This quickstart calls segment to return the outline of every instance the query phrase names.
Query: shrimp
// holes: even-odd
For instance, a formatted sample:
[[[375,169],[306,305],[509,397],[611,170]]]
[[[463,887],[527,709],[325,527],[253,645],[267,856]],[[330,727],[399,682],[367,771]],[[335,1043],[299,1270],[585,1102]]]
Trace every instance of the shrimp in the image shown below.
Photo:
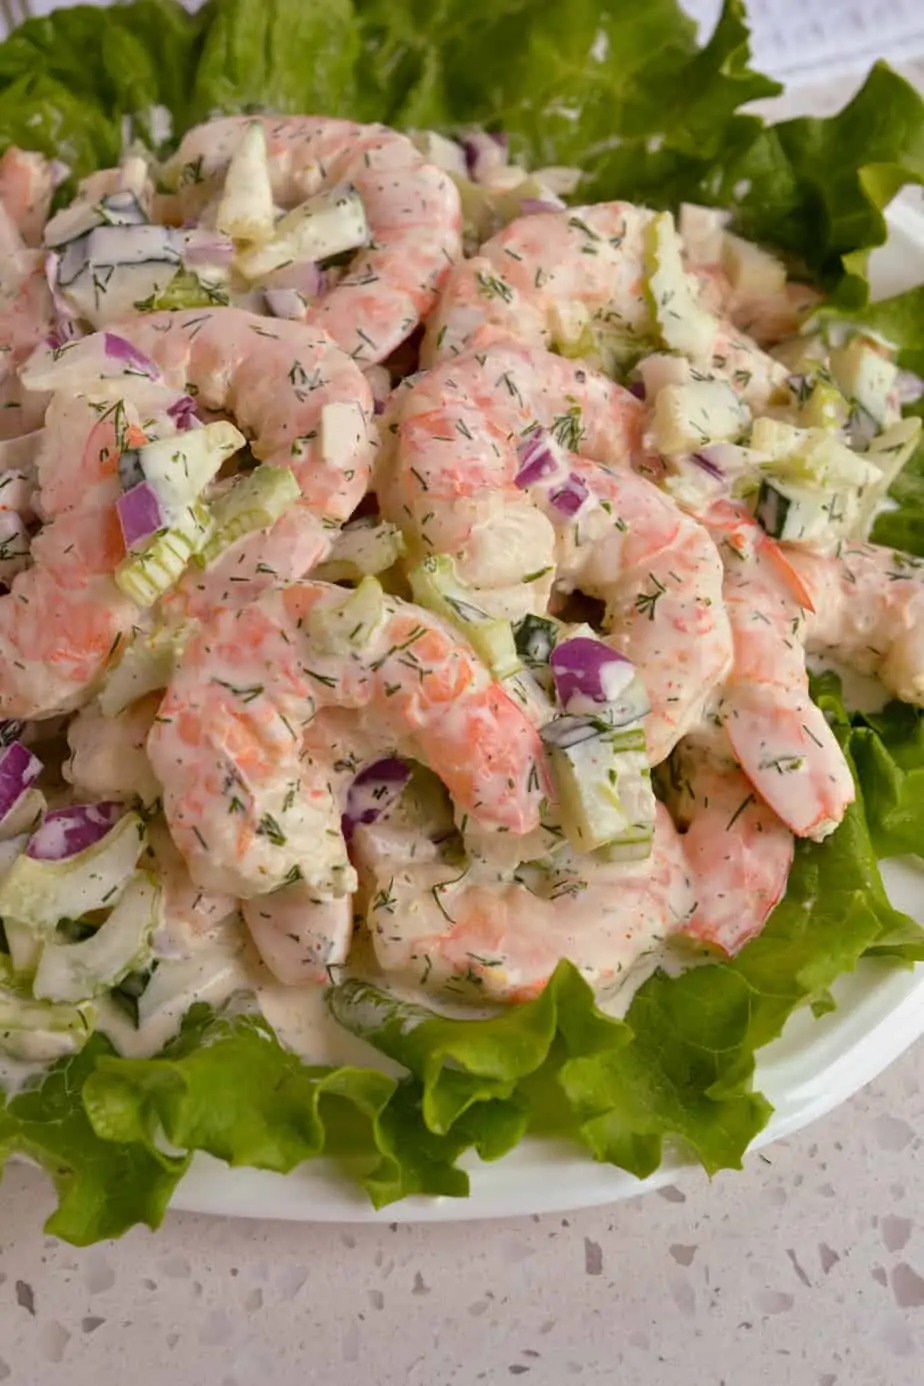
[[[575,472],[585,480],[592,496],[605,506],[606,527],[576,552],[568,583],[607,603],[603,623],[609,644],[634,661],[646,685],[651,707],[644,726],[650,762],[655,765],[663,761],[677,741],[701,719],[706,703],[731,670],[733,652],[731,628],[723,599],[724,572],[721,557],[708,531],[647,480],[630,472],[616,472],[576,459]]]
[[[17,378],[18,368],[38,344],[53,329],[55,316],[52,295],[45,277],[42,252],[27,248],[20,231],[4,204],[0,200],[0,439],[13,438],[30,431],[40,424],[47,399],[28,395]]]
[[[146,805],[154,804],[160,793],[160,786],[152,772],[146,749],[147,739],[161,700],[159,693],[144,696],[113,718],[105,717],[96,703],[87,704],[69,723],[67,734],[70,756],[62,768],[63,777],[82,795],[90,799],[133,801],[138,798]]]
[[[320,708],[334,704],[356,711],[392,751],[402,751],[432,767],[465,812],[497,829],[524,835],[534,829],[550,792],[547,765],[536,728],[462,641],[428,611],[386,596],[372,578],[354,592],[309,580],[271,591],[245,609],[219,611],[191,639],[176,667],[147,745],[152,765],[164,788],[165,817],[195,880],[208,888],[229,889],[247,899],[301,878],[322,899],[350,893],[356,877],[348,861],[328,753],[315,755],[303,749],[302,733]]]
[[[305,882],[297,882],[265,895],[242,901],[241,910],[252,940],[264,963],[276,979],[284,985],[295,986],[311,983],[325,983],[331,980],[331,969],[342,965],[347,961],[353,932],[353,898],[348,894],[333,898],[319,898]]]
[[[712,734],[705,729],[685,738],[676,748],[662,778],[673,819],[683,834],[681,842],[695,880],[696,908],[684,932],[732,956],[761,931],[773,909],[785,892],[793,857],[794,835],[756,794],[728,748],[723,733]]]
[[[121,452],[146,441],[138,410],[131,402],[55,396],[47,414],[36,463],[39,486],[38,507],[47,524],[31,541],[32,565],[14,577],[9,594],[0,598],[0,715],[28,719],[49,717],[78,708],[92,696],[93,686],[137,614],[137,607],[117,588],[112,575],[126,552],[114,504],[119,494],[118,459]]]
[[[733,633],[734,665],[716,701],[715,714],[724,726],[737,761],[759,795],[797,836],[823,840],[840,822],[856,794],[851,773],[826,718],[809,696],[805,659],[806,613],[812,606],[810,594],[787,555],[748,515],[731,503],[719,502],[709,511],[705,521],[720,549],[726,569],[722,593]]]
[[[319,329],[291,322],[272,322],[240,309],[220,308],[202,311],[158,313],[129,320],[113,330],[158,364],[169,384],[197,391],[199,400],[210,409],[231,411],[243,429],[252,434],[254,455],[270,464],[292,468],[303,496],[268,532],[260,531],[242,538],[205,571],[199,570],[181,582],[172,604],[188,617],[205,618],[214,607],[251,601],[274,582],[300,578],[327,555],[337,531],[366,493],[376,443],[371,392],[361,370]],[[54,365],[40,378],[54,381]]]
[[[834,555],[825,556],[796,545],[787,550],[787,558],[809,590],[813,610],[806,615],[806,645],[810,652],[833,657],[862,674],[875,674],[890,692],[899,700],[924,707],[924,561],[907,554],[867,543],[843,543]]]
[[[431,311],[453,262],[461,257],[461,214],[458,191],[449,175],[425,161],[409,139],[381,125],[359,125],[345,120],[297,116],[263,118],[273,195],[279,203],[293,205],[323,189],[353,185],[362,199],[372,238],[370,248],[359,251],[333,289],[305,309],[307,321],[326,332],[356,361],[368,366],[384,360]],[[206,192],[213,174],[222,172],[253,116],[216,119],[189,131],[164,172],[179,176],[182,216],[202,204],[204,179]]]
[[[387,975],[434,992],[487,1001],[521,1003],[541,993],[561,958],[569,958],[598,993],[617,988],[643,957],[688,924],[695,906],[693,887],[681,842],[666,810],[658,805],[653,852],[644,862],[608,863],[565,853],[521,868],[512,881],[489,879],[448,862],[384,859],[367,871],[368,885],[364,919],[380,966]],[[364,842],[375,836],[375,829],[364,829]]]
[[[454,266],[427,326],[421,353],[422,365],[429,366],[475,347],[485,324],[533,347],[563,348],[569,356],[581,355],[592,365],[611,373],[651,350],[655,331],[645,285],[645,234],[654,213],[625,202],[609,202],[519,217],[481,246],[479,254]],[[748,404],[763,405],[786,371],[725,321],[717,319],[711,369],[731,384]]]
[[[277,980],[287,986],[329,981],[331,968],[346,963],[353,934],[353,898],[348,894],[326,899],[301,880],[267,894],[241,901],[241,911],[259,955]],[[327,706],[318,711],[302,733],[302,756],[327,766],[329,785],[339,811],[344,812],[350,783],[363,765],[373,763],[389,751],[390,739],[376,734],[375,728],[362,725],[355,710]]]
[[[515,484],[519,468],[517,447],[529,430],[540,424],[572,452],[615,466],[628,466],[640,446],[645,407],[627,391],[602,375],[546,351],[503,340],[483,351],[474,350],[398,387],[392,397],[385,435],[391,439],[377,471],[375,486],[383,516],[401,526],[413,551],[452,555],[461,580],[477,590],[494,614],[521,616],[546,610],[557,561],[557,521],[542,511],[528,492]]]
[[[241,933],[236,897],[225,892],[209,892],[194,884],[183,859],[172,839],[166,825],[158,815],[147,822],[149,865],[156,873],[163,892],[164,904],[164,922],[163,937],[157,939],[158,956],[174,958],[190,956],[202,943],[230,933],[235,925]],[[148,866],[148,860],[142,859],[142,866]]]
[[[823,301],[823,295],[809,285],[797,282],[787,282],[778,293],[752,296],[733,289],[721,268],[715,264],[690,266],[701,286],[701,301],[755,341],[763,348],[768,348],[798,333],[804,321]]]
[[[27,245],[37,246],[41,244],[42,233],[49,211],[56,180],[54,167],[42,154],[9,146],[0,160],[0,204],[21,233]]]

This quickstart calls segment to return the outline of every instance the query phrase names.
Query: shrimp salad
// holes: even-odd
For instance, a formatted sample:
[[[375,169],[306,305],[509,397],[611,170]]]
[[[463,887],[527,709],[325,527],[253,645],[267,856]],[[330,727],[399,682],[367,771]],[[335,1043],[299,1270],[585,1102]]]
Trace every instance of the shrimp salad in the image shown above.
[[[331,1061],[339,1028],[359,1065],[377,1063],[356,1013],[388,996],[415,1024],[511,1017],[541,1001],[565,959],[606,1022],[650,975],[731,960],[760,933],[786,892],[795,854],[836,834],[857,794],[843,742],[809,691],[813,660],[875,678],[883,696],[924,707],[924,563],[868,540],[872,523],[917,444],[921,419],[901,415],[910,383],[883,337],[824,315],[820,295],[772,251],[732,232],[726,212],[688,202],[670,213],[623,201],[580,203],[577,169],[520,167],[495,136],[447,137],[312,115],[219,117],[190,129],[165,161],[136,144],[61,202],[58,170],[41,155],[10,146],[0,162],[2,385],[0,487],[0,1051],[9,1083],[76,1055],[98,1034],[124,1056],[159,1054],[197,1001],[219,1011],[251,994],[283,1041],[315,1064]]]

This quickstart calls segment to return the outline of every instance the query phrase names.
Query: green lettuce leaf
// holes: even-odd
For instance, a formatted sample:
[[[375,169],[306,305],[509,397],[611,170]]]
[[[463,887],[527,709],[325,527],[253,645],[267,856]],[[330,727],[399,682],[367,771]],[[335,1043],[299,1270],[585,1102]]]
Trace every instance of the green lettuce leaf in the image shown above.
[[[762,129],[748,145],[720,161],[705,182],[704,191],[732,209],[742,234],[774,244],[804,263],[811,277],[848,309],[864,308],[870,294],[866,270],[870,250],[884,243],[888,233],[883,211],[902,186],[924,182],[924,102],[918,91],[881,61],[874,66],[862,87],[841,111],[829,118],[801,117]]]
[[[284,1173],[321,1154],[347,1157],[377,1205],[413,1193],[464,1195],[468,1190],[468,1176],[453,1167],[457,1157],[477,1136],[460,1130],[447,1140],[429,1131],[420,1115],[420,1094],[412,1083],[400,1083],[375,1069],[310,1067],[279,1043],[268,1024],[256,1013],[217,1013],[199,1004],[189,1011],[179,1035],[158,1058],[140,1060],[102,1055],[83,1089],[83,1102],[93,1131],[100,1140],[142,1146],[155,1159],[165,1136],[174,1149],[204,1152],[233,1166],[248,1166]]]
[[[879,859],[905,855],[924,857],[924,711],[898,701],[889,702],[880,712],[847,714],[843,704],[838,679],[830,674],[815,681],[815,697],[825,711],[854,767],[861,788],[864,816],[872,848]],[[867,882],[869,892],[875,892],[876,881]]]
[[[95,1132],[82,1103],[84,1089],[98,1062],[113,1055],[112,1047],[101,1035],[93,1036],[81,1052],[53,1066],[38,1084],[14,1096],[5,1106],[0,1093],[0,1174],[8,1157],[19,1154],[40,1164],[52,1178],[60,1201],[45,1230],[79,1247],[119,1235],[140,1222],[154,1229],[162,1220],[171,1195],[188,1162],[187,1157],[165,1155],[154,1146],[129,1139],[103,1139]]]
[[[67,161],[77,177],[116,161],[120,149],[122,116],[132,116],[140,133],[151,136],[149,108],[160,105],[169,110],[179,128],[189,123],[187,110],[202,20],[188,14],[178,0],[133,0],[132,4],[106,9],[81,5],[25,22],[0,47],[0,144],[17,143]]]
[[[214,0],[202,11],[206,29],[193,89],[190,123],[206,119],[215,112],[267,110],[286,114],[307,112],[338,116],[354,113],[359,36],[351,0]]]

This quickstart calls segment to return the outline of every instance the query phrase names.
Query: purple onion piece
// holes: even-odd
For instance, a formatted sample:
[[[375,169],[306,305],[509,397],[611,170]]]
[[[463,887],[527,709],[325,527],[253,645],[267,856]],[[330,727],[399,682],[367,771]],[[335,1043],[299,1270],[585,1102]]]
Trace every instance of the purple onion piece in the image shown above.
[[[230,266],[234,257],[234,244],[230,237],[208,230],[197,228],[176,233],[176,247],[185,265],[191,267],[207,264],[222,266]]]
[[[6,817],[22,795],[40,774],[43,767],[42,762],[19,741],[14,741],[0,750],[0,822]]]
[[[114,333],[106,331],[104,335],[104,344],[105,354],[111,359],[119,361],[150,377],[152,379],[160,379],[160,370],[152,360],[139,351],[126,339]]]
[[[178,431],[186,431],[201,425],[197,413],[197,401],[191,396],[185,394],[167,408],[167,414],[175,422]]]
[[[346,807],[341,820],[342,831],[346,842],[350,841],[357,826],[374,822],[400,798],[410,778],[411,771],[407,763],[398,757],[387,757],[372,764],[358,773],[349,788]]]
[[[57,861],[65,860],[89,848],[106,836],[125,811],[123,803],[102,802],[95,804],[75,805],[48,813],[41,825],[31,837],[26,849],[26,855],[34,860]]]
[[[269,312],[276,318],[289,320],[300,321],[304,319],[306,303],[300,292],[293,288],[271,288],[264,289],[264,299]]]
[[[520,204],[520,214],[525,216],[552,212],[553,213],[566,209],[567,204],[561,199],[554,199],[524,198]]]
[[[715,479],[721,482],[725,480],[725,474],[720,466],[711,460],[708,456],[701,452],[698,452],[691,455],[691,461]]]
[[[157,492],[149,482],[143,480],[119,497],[116,508],[126,548],[131,550],[166,526],[167,522]]]
[[[630,394],[643,402],[646,398],[646,389],[644,381],[639,379],[631,382],[627,387]]]
[[[72,170],[70,165],[59,159],[52,159],[49,165],[49,169],[52,180],[52,187],[55,189],[65,182],[70,177]]]
[[[924,393],[924,380],[914,372],[902,369],[898,373],[896,384],[899,403],[904,406],[917,402]]]
[[[559,701],[566,711],[580,710],[575,705],[578,699],[600,704],[615,702],[635,676],[635,667],[632,662],[600,641],[586,637],[576,637],[558,644],[551,653],[549,661]]]
[[[571,472],[564,483],[549,491],[549,501],[561,514],[567,517],[573,517],[580,509],[589,496],[589,490],[585,482],[577,473]]]
[[[477,131],[464,136],[460,142],[465,156],[467,170],[470,178],[476,182],[492,169],[504,166],[507,162],[507,137],[502,132],[493,133]]]
[[[564,473],[565,465],[562,451],[554,438],[544,428],[538,427],[533,429],[522,439],[517,448],[518,470],[514,479],[516,487],[524,489],[540,481],[560,476]]]

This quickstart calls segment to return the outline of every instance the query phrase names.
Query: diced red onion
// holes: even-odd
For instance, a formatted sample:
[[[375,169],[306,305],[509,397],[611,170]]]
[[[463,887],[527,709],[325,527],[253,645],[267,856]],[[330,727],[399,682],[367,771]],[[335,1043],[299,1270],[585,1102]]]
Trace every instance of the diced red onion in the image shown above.
[[[628,391],[636,398],[642,401],[646,400],[646,387],[643,380],[634,380],[628,386]]]
[[[725,474],[720,466],[719,466],[703,453],[699,452],[691,455],[691,460],[699,467],[715,479],[719,481],[725,481]]]
[[[292,261],[267,275],[263,285],[264,291],[270,289],[295,289],[305,300],[313,300],[322,296],[327,287],[328,281],[327,273],[313,261]]]
[[[56,348],[79,334],[75,320],[76,314],[58,288],[58,274],[62,255],[54,251],[49,251],[44,258],[44,275],[50,292],[55,313],[55,336],[60,339],[54,344]]]
[[[567,517],[573,517],[580,509],[589,496],[589,490],[585,482],[577,473],[571,472],[563,484],[549,491],[549,501],[561,514]]]
[[[263,291],[267,307],[273,316],[282,319],[300,321],[304,319],[306,305],[305,300],[297,289],[290,288],[268,288]]]
[[[561,198],[524,198],[520,204],[520,215],[530,215],[561,211],[565,209],[567,205]]]
[[[103,802],[95,804],[75,805],[48,813],[40,826],[30,839],[25,854],[34,860],[59,861],[67,859],[92,846],[106,835],[125,812],[125,805],[113,802]]]
[[[522,439],[517,448],[518,470],[514,479],[516,487],[524,489],[540,481],[545,481],[562,476],[565,472],[566,465],[562,450],[554,438],[544,428],[538,427],[533,429]]]
[[[104,335],[104,342],[105,354],[110,358],[124,363],[147,375],[152,379],[159,379],[161,373],[157,365],[148,357],[139,351],[126,339],[114,333],[106,331]]]
[[[924,380],[912,371],[900,370],[897,377],[896,386],[899,403],[905,405],[917,402],[924,393]]]
[[[166,526],[166,521],[157,492],[149,482],[143,480],[119,497],[116,508],[126,548],[130,550]]]
[[[599,704],[616,702],[635,677],[635,666],[631,661],[602,642],[588,637],[578,637],[558,643],[551,652],[549,660],[559,701],[568,713],[587,709],[579,704]]]
[[[65,182],[70,176],[72,171],[71,166],[65,162],[59,159],[52,159],[49,164],[49,168],[52,180],[52,187],[55,189]]]
[[[230,237],[205,229],[179,230],[175,235],[175,244],[185,266],[190,267],[205,265],[230,266],[234,257],[234,243]]]
[[[0,823],[6,817],[26,790],[40,774],[43,767],[42,762],[17,739],[0,751]]]
[[[387,757],[376,762],[362,770],[354,779],[348,791],[346,808],[341,821],[344,838],[349,842],[357,825],[373,823],[400,798],[410,778],[410,768],[405,761],[396,757]]]
[[[465,136],[461,141],[462,148],[465,155],[467,169],[471,179],[476,182],[492,170],[505,166],[507,162],[507,138],[505,134],[475,131]]]
[[[197,402],[191,395],[184,395],[168,407],[166,411],[169,417],[175,422],[178,431],[187,431],[193,428],[202,426],[197,414]]]

